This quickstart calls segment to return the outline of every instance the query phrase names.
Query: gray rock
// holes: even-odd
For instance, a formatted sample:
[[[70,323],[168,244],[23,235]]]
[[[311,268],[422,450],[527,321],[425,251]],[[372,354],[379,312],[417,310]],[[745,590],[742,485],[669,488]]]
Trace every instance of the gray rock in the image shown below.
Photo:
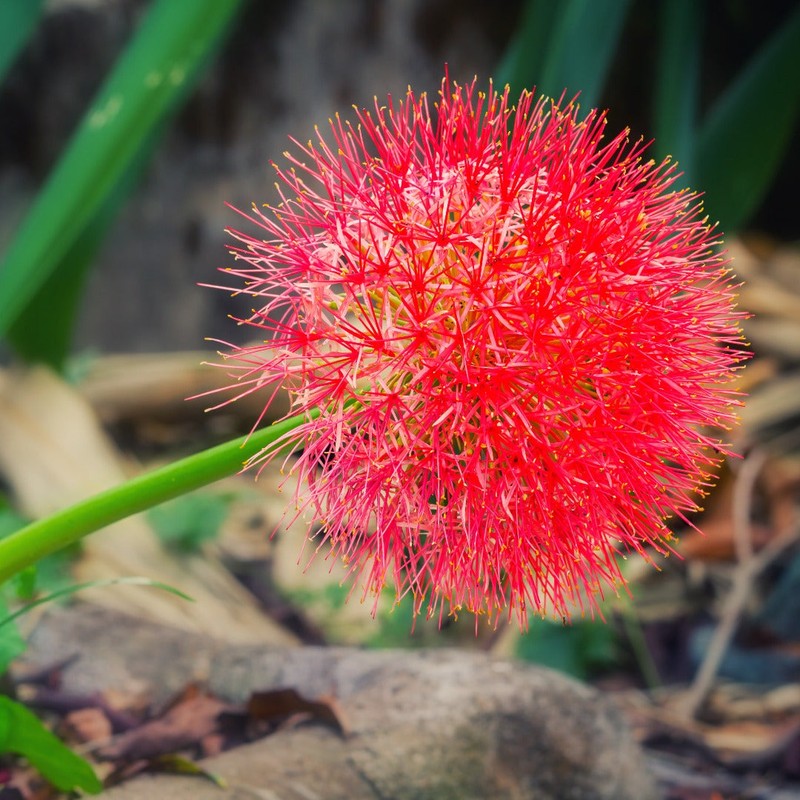
[[[352,732],[346,739],[319,725],[304,725],[204,761],[204,767],[227,780],[226,790],[195,777],[145,776],[105,793],[110,800],[133,800],[163,797],[197,800],[225,798],[411,800],[479,800],[655,800],[659,794],[622,716],[608,697],[552,671],[453,650],[401,651],[366,651],[338,648],[269,649],[256,646],[233,646],[87,607],[49,612],[33,632],[28,660],[43,665],[79,652],[81,658],[64,670],[65,687],[74,691],[145,688],[159,701],[194,679],[204,679],[212,691],[231,701],[241,700],[254,690],[291,686],[309,697],[334,696]]]

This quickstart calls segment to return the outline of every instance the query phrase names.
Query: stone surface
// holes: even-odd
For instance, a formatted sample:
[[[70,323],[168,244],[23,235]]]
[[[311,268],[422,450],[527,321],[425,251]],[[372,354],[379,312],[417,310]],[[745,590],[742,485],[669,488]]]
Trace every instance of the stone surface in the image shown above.
[[[90,607],[49,612],[33,632],[28,660],[43,665],[80,652],[80,659],[65,669],[65,687],[79,692],[107,688],[148,690],[158,701],[198,678],[225,699],[242,700],[253,690],[292,686],[308,697],[335,696],[351,731],[346,739],[319,725],[304,725],[205,761],[204,766],[227,781],[225,790],[195,777],[145,776],[105,793],[110,800],[245,798],[295,799],[434,800],[655,800],[659,795],[620,713],[606,696],[549,670],[492,659],[481,654],[444,650],[410,651],[368,651],[314,648],[272,649],[255,646],[225,646],[204,637],[174,631]]]

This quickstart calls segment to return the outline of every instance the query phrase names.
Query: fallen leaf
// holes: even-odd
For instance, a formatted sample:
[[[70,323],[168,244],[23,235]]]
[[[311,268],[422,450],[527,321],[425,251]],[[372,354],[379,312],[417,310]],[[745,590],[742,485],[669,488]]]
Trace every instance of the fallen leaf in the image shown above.
[[[63,726],[70,739],[83,743],[109,739],[113,735],[112,723],[101,708],[84,708],[68,713],[64,719]]]
[[[189,748],[197,747],[204,738],[217,732],[220,714],[232,710],[231,706],[191,685],[162,715],[118,736],[109,744],[98,749],[95,754],[101,759],[129,761],[150,760]]]
[[[225,780],[219,776],[204,769],[194,762],[184,757],[176,755],[160,756],[150,762],[150,767],[161,772],[173,774],[190,775],[202,777],[212,782],[221,788],[225,788],[226,784]]]
[[[342,714],[334,698],[328,697],[321,697],[315,700],[308,700],[292,688],[284,688],[253,693],[247,703],[246,710],[251,719],[261,721],[279,721],[297,714],[307,714],[313,719],[329,725],[346,737],[349,731]]]

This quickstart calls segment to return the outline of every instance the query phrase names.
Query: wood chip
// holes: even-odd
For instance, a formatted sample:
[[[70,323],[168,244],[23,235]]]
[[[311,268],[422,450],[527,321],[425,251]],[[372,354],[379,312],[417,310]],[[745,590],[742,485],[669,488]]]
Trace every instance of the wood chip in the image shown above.
[[[102,429],[92,409],[76,391],[50,371],[40,367],[22,371],[0,373],[0,472],[13,490],[19,511],[35,519],[124,481],[126,477],[121,456]],[[122,521],[84,539],[82,558],[74,566],[74,577],[81,582],[136,574],[176,587],[196,600],[193,604],[166,592],[127,586],[88,590],[82,595],[89,600],[158,622],[210,634],[231,642],[271,642],[284,645],[296,643],[295,638],[264,615],[253,598],[218,561],[209,556],[176,557],[164,549],[141,514]]]

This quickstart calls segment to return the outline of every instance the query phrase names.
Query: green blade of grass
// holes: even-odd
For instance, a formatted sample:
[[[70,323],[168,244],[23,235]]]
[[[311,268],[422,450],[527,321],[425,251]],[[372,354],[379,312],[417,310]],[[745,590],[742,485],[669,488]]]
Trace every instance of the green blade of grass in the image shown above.
[[[532,0],[526,7],[518,35],[512,42],[497,72],[499,84],[508,82],[516,89],[535,85],[540,92],[558,98],[564,91],[569,98],[580,91],[582,104],[587,107],[594,107],[598,102],[612,62],[631,0],[564,0],[560,3],[543,0]]]
[[[25,360],[45,363],[60,372],[69,353],[73,328],[80,309],[84,287],[95,256],[119,211],[143,172],[157,144],[163,125],[159,125],[155,135],[150,135],[141,146],[124,173],[106,195],[97,211],[80,232],[9,328],[6,335],[17,354]]]
[[[739,229],[757,209],[773,178],[789,143],[800,111],[800,96],[797,85],[800,74],[800,6],[798,6],[719,99],[702,125],[697,145],[696,160],[697,188],[705,192],[705,202],[710,215],[728,232]]]
[[[513,93],[518,94],[524,89],[532,89],[543,72],[546,57],[548,40],[554,27],[559,13],[559,5],[549,0],[528,0],[523,10],[516,32],[495,72],[495,81],[501,87],[508,83]]]
[[[670,155],[678,159],[683,173],[682,185],[693,184],[693,173],[695,130],[698,99],[703,5],[693,0],[661,0],[660,37],[653,106],[654,154],[660,161]]]
[[[586,108],[594,107],[598,104],[618,43],[631,0],[571,0],[562,4],[563,11],[553,37],[540,84],[542,91],[558,98],[564,90],[568,98],[580,91],[581,104]]]
[[[186,601],[193,602],[193,598],[170,585],[141,576],[124,576],[117,578],[95,580],[68,586],[63,589],[53,592],[32,602],[0,619],[0,629],[10,624],[23,615],[42,605],[80,592],[90,588],[103,588],[117,586],[140,586],[159,589],[172,594]]]
[[[4,0],[0,5],[0,80],[1,82],[14,61],[27,42],[41,15],[44,0]]]
[[[100,241],[105,225],[111,220],[103,219],[108,214],[99,214],[83,229],[65,255],[47,277],[7,331],[7,339],[19,356],[28,361],[45,363],[59,371],[68,354],[72,330],[92,258]]]
[[[154,130],[183,99],[240,6],[242,0],[157,0],[150,8],[136,34],[83,119],[68,148],[25,219],[0,268],[0,336],[5,335],[103,207]],[[42,313],[37,314],[39,325],[47,325]]]
[[[26,644],[19,631],[15,625],[5,625],[5,619],[8,614],[7,607],[4,598],[0,595],[0,676],[4,675],[12,661],[25,651]]]

